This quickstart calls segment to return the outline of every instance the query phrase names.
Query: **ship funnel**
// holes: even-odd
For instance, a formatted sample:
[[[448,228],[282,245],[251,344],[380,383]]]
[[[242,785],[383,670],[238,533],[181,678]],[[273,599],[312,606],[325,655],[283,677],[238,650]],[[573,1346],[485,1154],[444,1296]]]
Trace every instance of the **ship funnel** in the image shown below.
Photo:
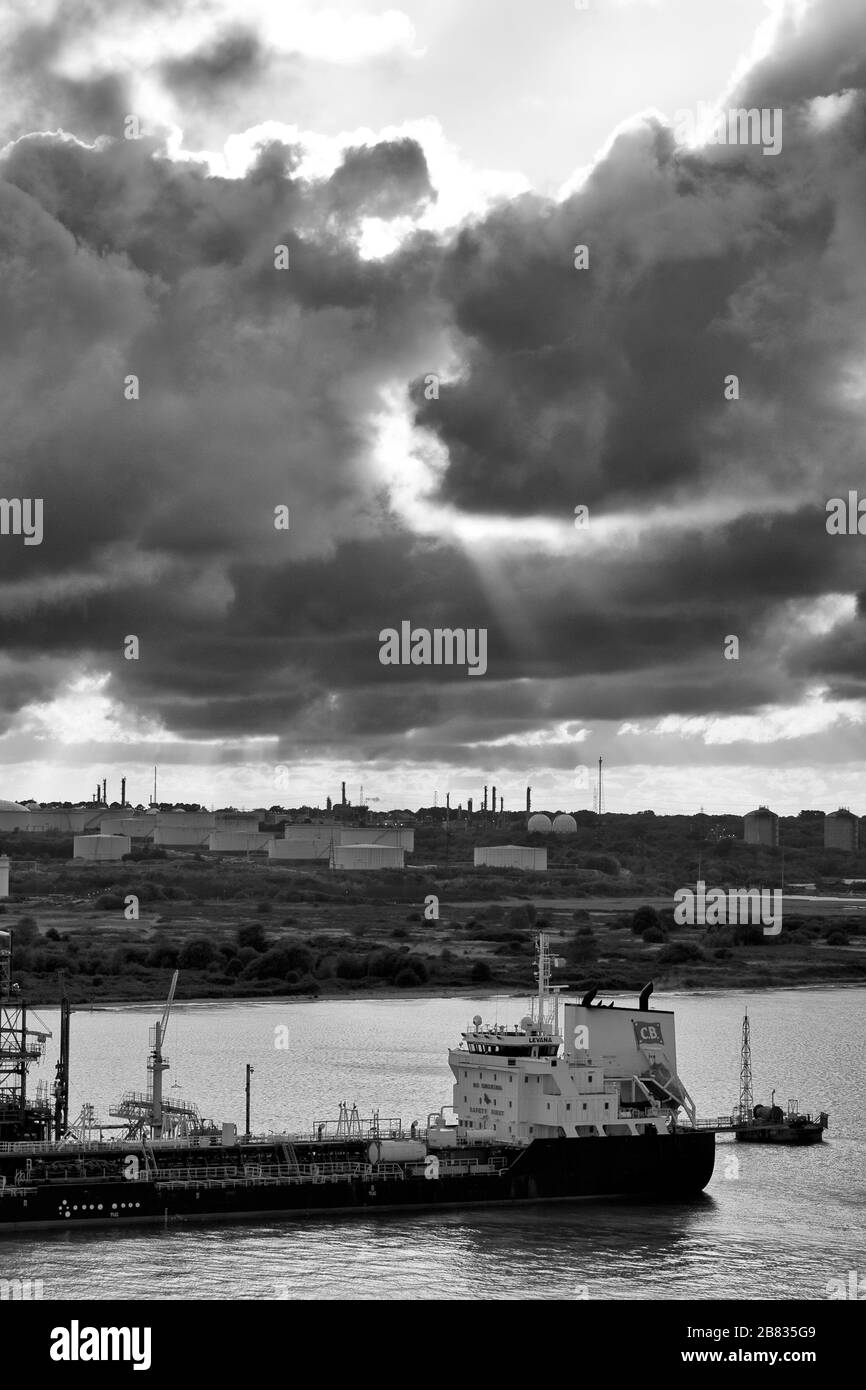
[[[642,990],[639,997],[639,1007],[641,1011],[645,1011],[649,1009],[649,1000],[654,988],[654,982],[650,981]]]

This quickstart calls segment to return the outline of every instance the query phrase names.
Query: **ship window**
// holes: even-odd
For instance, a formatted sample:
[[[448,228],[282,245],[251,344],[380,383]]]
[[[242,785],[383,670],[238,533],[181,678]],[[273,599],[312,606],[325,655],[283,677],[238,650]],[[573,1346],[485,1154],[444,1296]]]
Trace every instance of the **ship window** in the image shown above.
[[[593,1079],[592,1075],[589,1075],[588,1080],[591,1085],[593,1080]]]
[[[606,1101],[604,1104],[604,1109],[607,1110],[609,1109],[609,1105]]]
[[[587,1109],[587,1104],[585,1103],[583,1103],[582,1107],[583,1111],[586,1111]]]
[[[570,1103],[566,1103],[566,1111],[570,1111]]]

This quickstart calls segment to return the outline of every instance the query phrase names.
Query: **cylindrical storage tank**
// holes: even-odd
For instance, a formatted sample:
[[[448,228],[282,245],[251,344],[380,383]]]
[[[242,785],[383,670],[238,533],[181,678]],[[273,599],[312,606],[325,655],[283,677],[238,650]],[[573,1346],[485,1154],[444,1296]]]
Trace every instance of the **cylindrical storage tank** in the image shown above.
[[[271,838],[267,850],[270,859],[303,861],[308,860],[328,860],[330,856],[330,841],[326,839],[277,839]]]
[[[7,898],[9,895],[9,885],[10,863],[8,856],[4,855],[0,857],[0,898]]]
[[[515,868],[527,871],[547,871],[547,847],[538,848],[534,847],[506,845],[476,847],[474,851],[474,863],[476,867]]]
[[[263,853],[273,841],[274,836],[263,832],[219,831],[210,833],[208,844],[209,851],[217,853]]]
[[[153,835],[153,842],[155,846],[167,848],[207,848],[210,833],[206,828],[196,827],[164,827],[156,826]]]
[[[385,1140],[381,1139],[369,1142],[367,1153],[369,1163],[374,1164],[385,1162],[415,1162],[424,1160],[427,1153],[426,1143],[419,1141]]]
[[[859,847],[859,818],[844,807],[826,816],[824,822],[824,847],[839,849],[847,851],[856,851]]]
[[[414,831],[408,828],[396,827],[344,827],[334,830],[335,844],[347,845],[356,844],[378,844],[401,848],[409,852],[414,851]]]
[[[576,821],[572,815],[563,813],[556,816],[553,821],[552,828],[553,833],[559,835],[564,835],[575,834],[577,830],[577,826]]]
[[[528,833],[535,834],[549,834],[552,830],[552,822],[546,814],[538,813],[530,816],[527,826]]]
[[[171,812],[158,812],[154,818],[158,827],[165,829],[170,828],[200,829],[209,831],[217,828],[215,814],[204,812],[169,811]]]
[[[402,848],[386,845],[354,844],[335,847],[334,854],[334,867],[339,870],[357,870],[404,869],[404,858],[405,852]]]
[[[744,843],[778,846],[779,842],[779,817],[765,806],[747,814],[744,818]]]
[[[492,1129],[484,1129],[474,1130],[467,1130],[464,1136],[466,1143],[488,1143],[497,1141],[501,1141],[502,1136]]]
[[[119,860],[131,850],[131,842],[128,836],[101,835],[83,835],[74,837],[74,857],[98,862]]]

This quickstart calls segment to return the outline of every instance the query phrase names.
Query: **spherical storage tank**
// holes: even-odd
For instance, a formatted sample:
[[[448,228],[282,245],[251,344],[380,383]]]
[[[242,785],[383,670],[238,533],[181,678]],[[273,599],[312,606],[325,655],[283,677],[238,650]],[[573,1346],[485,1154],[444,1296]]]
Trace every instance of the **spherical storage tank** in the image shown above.
[[[31,818],[31,812],[25,807],[13,801],[0,799],[0,830],[11,831],[27,828]]]
[[[558,814],[553,821],[552,829],[553,833],[559,835],[575,834],[577,830],[576,820],[569,814]]]
[[[528,822],[527,829],[528,833],[537,834],[549,834],[552,830],[552,824],[550,818],[546,815],[542,813],[538,813],[531,816]]]

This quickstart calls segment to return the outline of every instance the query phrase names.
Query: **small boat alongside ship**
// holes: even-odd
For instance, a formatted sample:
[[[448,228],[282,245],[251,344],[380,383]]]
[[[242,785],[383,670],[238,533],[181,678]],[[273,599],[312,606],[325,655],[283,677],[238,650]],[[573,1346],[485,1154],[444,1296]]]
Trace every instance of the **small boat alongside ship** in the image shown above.
[[[164,1044],[176,977],[162,1019],[150,1031],[146,1092],[127,1092],[111,1110],[117,1135],[85,1105],[77,1122],[68,1123],[69,1007],[62,1009],[60,1051],[52,1105],[46,1085],[27,1097],[27,1071],[44,1052],[48,1029],[35,1027],[11,983],[11,936],[0,931],[0,1232],[228,1219],[257,1219],[340,1212],[627,1197],[649,1200],[682,1199],[702,1192],[714,1172],[715,1134],[697,1125],[693,1103],[677,1072],[674,1015],[650,1007],[650,984],[636,1006],[596,1001],[594,989],[579,998],[564,996],[550,982],[554,962],[546,935],[536,938],[537,986],[529,1013],[514,1025],[485,1025],[477,1014],[448,1056],[454,1079],[453,1104],[429,1114],[425,1123],[360,1116],[343,1103],[336,1121],[316,1121],[306,1134],[239,1135],[235,1123],[202,1120],[197,1107],[163,1093]]]
[[[750,1023],[747,1010],[743,1022],[741,1049],[740,1098],[734,1113],[732,1126],[737,1142],[792,1145],[807,1145],[821,1142],[829,1123],[828,1113],[823,1110],[815,1120],[810,1113],[800,1113],[797,1099],[788,1099],[786,1113],[775,1102],[775,1090],[772,1091],[770,1105],[755,1104],[753,1098]]]

